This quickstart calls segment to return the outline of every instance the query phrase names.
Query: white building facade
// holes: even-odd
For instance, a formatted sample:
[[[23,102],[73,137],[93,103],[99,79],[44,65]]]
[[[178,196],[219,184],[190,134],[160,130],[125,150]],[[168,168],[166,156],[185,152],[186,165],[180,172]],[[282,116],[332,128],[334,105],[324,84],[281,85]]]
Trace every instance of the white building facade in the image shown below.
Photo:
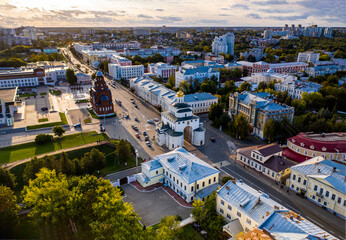
[[[297,62],[310,62],[314,63],[318,61],[319,61],[320,53],[308,52],[299,52],[298,55]]]
[[[276,83],[275,84],[275,91],[280,91],[282,92],[287,91],[289,96],[290,96],[294,99],[301,99],[303,93],[308,93],[319,92],[319,91],[322,86],[321,84],[316,83],[312,82],[308,82],[297,80],[288,79],[282,82]]]
[[[219,187],[218,181],[219,175],[219,171],[210,165],[193,155],[183,148],[178,148],[173,151],[161,155],[155,156],[153,160],[141,164],[142,168],[142,172],[135,175],[138,182],[144,187],[146,187],[157,183],[161,183],[169,187],[185,200],[185,201],[189,203],[199,199],[203,200]]]
[[[221,53],[229,54],[234,55],[234,47],[235,37],[233,33],[230,32],[226,34],[219,37],[215,37],[215,38],[212,44],[212,51],[215,55],[219,55]]]
[[[254,83],[259,84],[260,82],[264,82],[268,83],[273,81],[274,80],[281,82],[288,80],[292,80],[293,81],[297,80],[297,77],[295,76],[290,75],[286,74],[276,73],[271,69],[270,69],[266,72],[255,73],[251,74],[251,83]]]
[[[201,82],[206,79],[210,79],[214,76],[217,80],[217,82],[219,82],[220,76],[220,72],[215,70],[214,67],[200,66],[202,67],[195,67],[187,69],[182,69],[178,71],[175,72],[175,87],[179,89],[181,82],[186,81],[193,80],[199,80],[199,82]]]
[[[144,66],[142,65],[132,65],[122,66],[118,64],[110,64],[112,63],[108,64],[109,75],[113,77],[113,79],[117,79],[115,80],[122,79],[129,79],[139,77],[144,75]]]
[[[178,68],[178,66],[176,65],[171,65],[166,63],[158,62],[160,63],[156,63],[148,64],[148,72],[155,74],[158,77],[162,77],[163,79],[167,79],[172,75],[174,75]]]
[[[161,112],[161,122],[158,123],[156,127],[156,142],[161,146],[165,146],[172,150],[173,149],[184,146],[184,140],[196,146],[201,146],[205,144],[205,130],[202,123],[200,123],[200,119],[195,115],[193,115],[191,107],[187,104],[183,102],[184,94],[180,91],[177,95],[177,102],[173,104],[169,111]]]

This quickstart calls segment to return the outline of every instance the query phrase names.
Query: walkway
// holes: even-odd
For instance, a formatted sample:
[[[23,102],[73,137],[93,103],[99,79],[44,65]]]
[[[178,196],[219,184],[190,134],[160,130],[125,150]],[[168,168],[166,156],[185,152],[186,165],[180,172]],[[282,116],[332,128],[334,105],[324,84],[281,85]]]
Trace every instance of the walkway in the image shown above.
[[[35,157],[40,158],[46,156],[48,156],[70,151],[84,148],[91,147],[107,143],[107,141],[102,141],[100,142],[96,142],[82,145],[70,148],[67,148],[59,150],[52,152],[47,152],[47,153],[34,156]],[[29,158],[5,164],[2,166],[6,169],[10,169],[18,165],[31,161],[33,157],[32,157],[30,158]]]
[[[136,181],[129,184],[131,185],[139,191],[142,192],[152,192],[156,190],[161,188],[162,189],[166,192],[180,205],[187,208],[193,208],[191,204],[188,203],[175,192],[170,188],[165,186],[161,183],[157,183],[148,187],[144,188]]]

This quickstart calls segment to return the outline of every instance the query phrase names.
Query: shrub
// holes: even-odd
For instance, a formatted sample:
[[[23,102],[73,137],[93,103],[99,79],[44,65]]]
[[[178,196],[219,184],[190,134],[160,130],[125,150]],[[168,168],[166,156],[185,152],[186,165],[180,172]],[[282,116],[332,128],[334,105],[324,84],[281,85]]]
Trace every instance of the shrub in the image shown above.
[[[222,185],[223,185],[229,181],[230,180],[234,180],[234,178],[229,176],[226,176],[222,178]]]
[[[35,142],[38,144],[43,144],[49,142],[51,142],[53,140],[53,136],[48,134],[38,134],[35,139]]]

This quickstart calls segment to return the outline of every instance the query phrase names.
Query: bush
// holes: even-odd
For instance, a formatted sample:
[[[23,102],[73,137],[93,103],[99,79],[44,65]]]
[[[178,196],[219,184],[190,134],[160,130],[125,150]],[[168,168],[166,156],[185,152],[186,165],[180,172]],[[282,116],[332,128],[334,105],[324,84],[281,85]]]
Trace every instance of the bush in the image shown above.
[[[35,139],[36,144],[44,144],[48,142],[51,142],[53,140],[53,136],[48,134],[38,134]]]
[[[230,180],[236,180],[234,178],[229,176],[226,176],[222,178],[222,185],[223,185],[229,181]]]

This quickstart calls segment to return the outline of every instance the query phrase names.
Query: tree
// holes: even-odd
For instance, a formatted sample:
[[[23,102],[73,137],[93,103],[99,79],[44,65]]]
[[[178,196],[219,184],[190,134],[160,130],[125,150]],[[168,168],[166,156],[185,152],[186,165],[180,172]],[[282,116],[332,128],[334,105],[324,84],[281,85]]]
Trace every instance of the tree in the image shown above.
[[[100,170],[104,168],[106,165],[106,161],[104,153],[101,152],[97,149],[93,148],[90,153],[90,158],[93,162],[96,170]]]
[[[74,71],[72,69],[68,68],[66,71],[66,78],[67,82],[71,85],[76,85],[77,83],[77,78]]]
[[[244,82],[240,85],[239,90],[240,92],[247,91],[251,91],[251,84],[250,83],[245,81],[246,82]]]
[[[334,58],[341,58],[345,59],[346,57],[346,53],[338,49],[334,54]]]
[[[54,134],[60,138],[66,131],[61,125],[56,125],[58,126],[54,126],[52,130]]]
[[[234,123],[236,131],[236,136],[237,140],[238,138],[243,139],[247,139],[247,138],[249,135],[251,128],[244,114],[240,114],[240,115],[235,117]]]
[[[175,78],[173,74],[171,75],[170,75],[167,81],[166,87],[172,89],[175,87]]]
[[[91,76],[91,78],[93,81],[96,77],[96,73],[94,71]]]
[[[63,152],[60,154],[60,158],[57,164],[57,172],[60,173],[64,174],[69,176],[75,174],[74,165],[71,160],[70,160],[65,152]]]
[[[275,120],[271,119],[269,119],[266,123],[264,127],[263,133],[265,138],[269,141],[271,142],[275,141],[276,137],[276,136],[279,132],[278,125]]]
[[[8,239],[13,238],[13,237],[18,230],[17,226],[19,221],[17,214],[19,210],[19,206],[16,204],[17,200],[16,196],[15,196],[13,191],[8,187],[1,185],[0,186],[0,238],[3,239]]]
[[[256,58],[252,55],[249,55],[247,59],[249,62],[256,62]]]
[[[53,138],[53,136],[49,134],[38,134],[35,138],[36,145],[37,144],[43,144],[47,143],[52,142]]]
[[[15,188],[17,184],[16,183],[16,178],[14,174],[13,174],[8,170],[1,167],[0,168],[0,185],[3,185],[8,187],[12,189],[14,189]]]
[[[116,148],[115,153],[117,157],[120,162],[124,163],[130,160],[131,156],[131,148],[129,142],[123,139],[122,139],[116,143]]]
[[[179,222],[176,216],[167,216],[163,218],[162,218],[160,223],[158,226],[157,234],[156,236],[156,240],[173,240],[178,239],[179,234],[183,231],[179,228],[178,229],[179,223]]]
[[[330,59],[330,56],[326,55],[320,55],[319,60],[320,61],[330,61],[331,57]]]
[[[204,208],[205,206],[205,202],[199,199],[195,201],[194,200],[193,205],[192,203],[193,209],[191,211],[193,215],[194,218],[198,224],[203,225],[203,222],[206,216],[206,212]]]
[[[223,113],[223,107],[221,103],[215,103],[217,104],[212,104],[210,107],[209,113],[208,115],[209,119],[213,121],[214,120],[218,118],[220,118]]]

